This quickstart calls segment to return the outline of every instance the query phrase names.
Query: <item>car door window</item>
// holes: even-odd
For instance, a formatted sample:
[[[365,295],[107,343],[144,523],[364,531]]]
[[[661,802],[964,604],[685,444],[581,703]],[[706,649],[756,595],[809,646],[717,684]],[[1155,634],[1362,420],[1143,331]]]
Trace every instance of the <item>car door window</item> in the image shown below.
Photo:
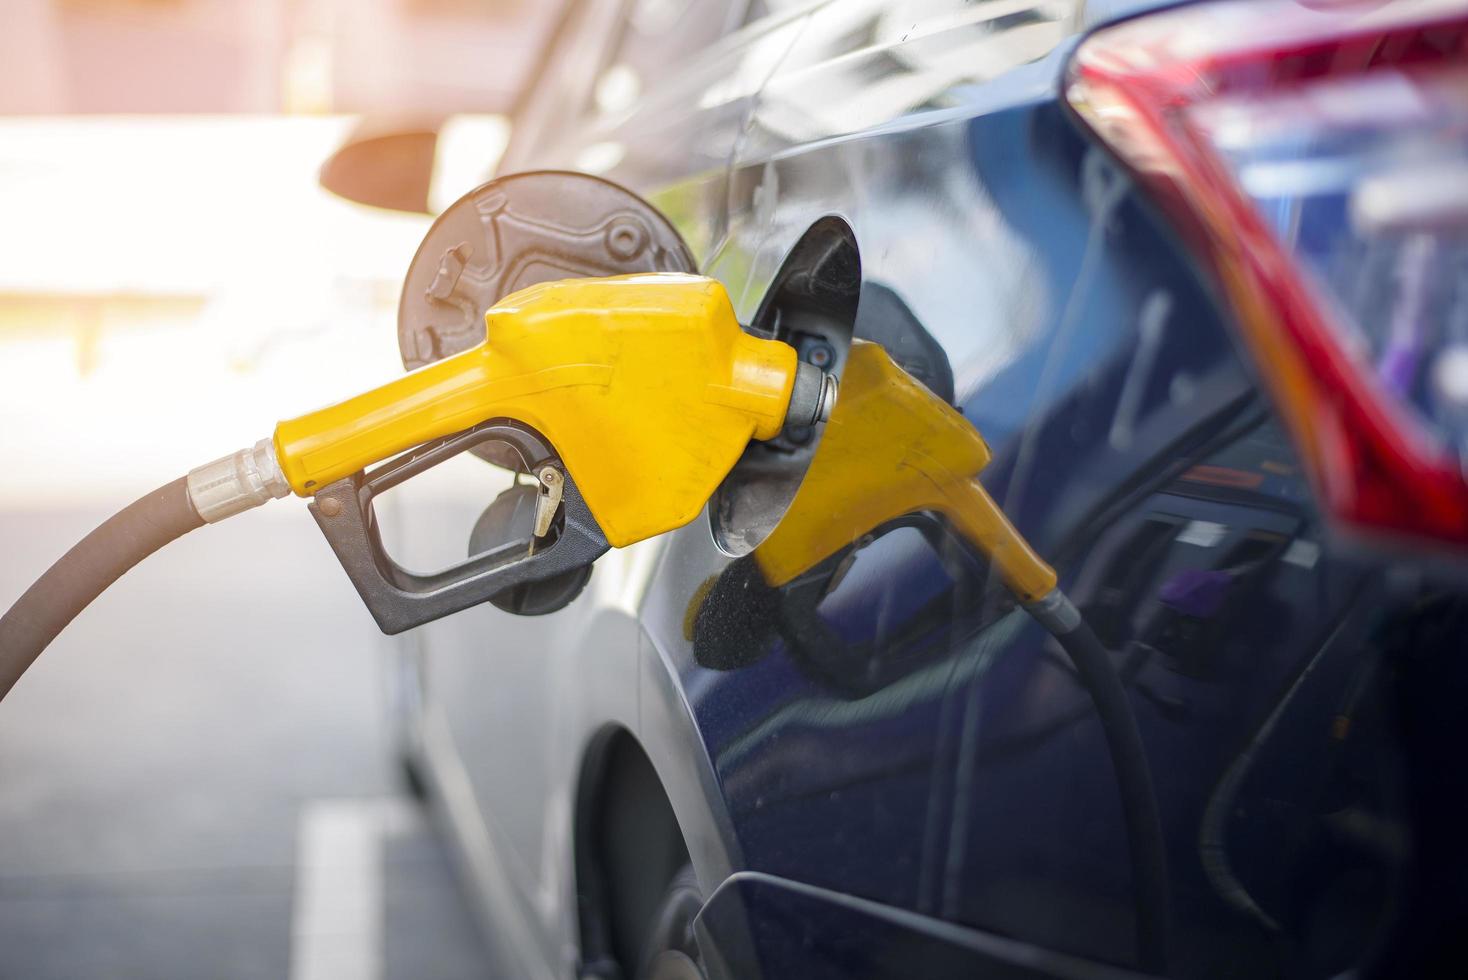
[[[690,56],[723,36],[731,25],[731,17],[738,14],[739,0],[634,0],[617,42],[596,81],[587,110],[592,116],[604,116],[629,110],[643,94],[664,80]]]

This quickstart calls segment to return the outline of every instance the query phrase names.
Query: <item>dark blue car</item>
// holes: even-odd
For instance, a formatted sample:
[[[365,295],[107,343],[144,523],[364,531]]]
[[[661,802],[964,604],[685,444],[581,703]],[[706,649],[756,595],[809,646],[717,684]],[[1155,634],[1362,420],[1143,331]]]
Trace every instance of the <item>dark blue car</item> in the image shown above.
[[[832,482],[813,477],[835,451],[819,426],[750,448],[698,521],[600,560],[580,597],[547,617],[516,617],[486,604],[407,635],[407,755],[450,826],[506,976],[590,978],[1311,977],[1467,974],[1468,564],[1468,5],[1458,0],[1244,0],[1175,6],[1143,0],[587,0],[571,4],[517,118],[502,173],[549,168],[595,172],[642,195],[677,227],[696,271],[723,281],[746,328],[792,342],[809,361],[842,375],[867,340],[962,419],[991,456],[981,485],[1048,563],[1105,648],[1140,737],[1156,833],[1147,838],[1127,819],[1125,779],[1092,694],[1063,650],[999,585],[956,510],[890,494],[878,461],[908,453],[902,432],[870,430],[869,465]],[[398,547],[463,554],[466,530],[490,499],[475,481],[445,481],[435,510],[399,515]],[[767,574],[783,525],[794,514],[832,543]]]

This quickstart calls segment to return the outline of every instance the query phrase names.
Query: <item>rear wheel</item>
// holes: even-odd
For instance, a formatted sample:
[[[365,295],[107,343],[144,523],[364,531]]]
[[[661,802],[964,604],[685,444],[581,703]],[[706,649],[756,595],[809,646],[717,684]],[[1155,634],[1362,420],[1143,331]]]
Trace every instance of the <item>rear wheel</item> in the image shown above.
[[[692,865],[686,864],[676,872],[668,884],[649,924],[648,934],[643,946],[645,955],[637,974],[638,980],[704,980],[705,976],[693,927],[694,919],[703,905],[703,898]]]
[[[691,927],[703,903],[686,842],[658,774],[641,746],[623,729],[609,729],[589,746],[578,791],[575,856],[582,976],[613,980],[702,977],[702,962]]]

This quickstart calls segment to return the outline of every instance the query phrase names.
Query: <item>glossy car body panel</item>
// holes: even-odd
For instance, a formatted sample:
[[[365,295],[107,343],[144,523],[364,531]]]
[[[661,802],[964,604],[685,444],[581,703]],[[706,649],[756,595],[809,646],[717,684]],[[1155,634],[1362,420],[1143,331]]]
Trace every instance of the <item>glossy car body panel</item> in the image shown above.
[[[1463,813],[1465,778],[1443,760],[1455,736],[1465,607],[1457,572],[1343,544],[1322,521],[1300,467],[1208,281],[1151,206],[1060,104],[1064,60],[1082,31],[1157,3],[874,3],[831,1],[769,16],[680,60],[676,19],[634,105],[598,116],[561,103],[558,126],[531,119],[505,166],[592,166],[646,195],[675,220],[705,271],[726,283],[742,322],[760,324],[796,246],[813,227],[845,228],[859,252],[854,336],[881,339],[917,376],[950,378],[953,401],[994,450],[982,482],[1045,557],[1110,649],[1132,697],[1157,783],[1171,870],[1173,973],[1180,976],[1330,975],[1369,963],[1411,967],[1464,920],[1464,892],[1446,876],[1464,848],[1446,815]],[[699,926],[709,954],[739,976],[1110,975],[1135,965],[1126,841],[1107,748],[1083,688],[1056,646],[995,587],[982,560],[930,515],[915,514],[854,538],[854,549],[770,595],[726,587],[742,572],[705,519],[600,562],[586,594],[551,618],[520,620],[483,607],[423,630],[432,718],[442,731],[434,770],[463,772],[457,834],[495,856],[476,873],[520,975],[569,973],[583,951],[572,831],[588,752],[610,728],[632,734],[656,769],[710,905]],[[585,95],[619,63],[616,41],[584,65],[594,78],[557,82]],[[405,540],[455,545],[445,511],[405,528]],[[710,601],[737,636],[700,636],[694,624]],[[456,505],[470,521],[489,498],[459,491]],[[591,3],[586,24],[607,23],[606,5]]]
[[[989,977],[1018,980],[1057,977],[1078,980],[1127,980],[1141,975],[1081,961],[1001,937],[984,934],[861,899],[747,871],[728,879],[709,901],[700,918],[702,940],[726,975],[842,978],[857,976],[886,980],[912,976],[916,968],[929,978]]]

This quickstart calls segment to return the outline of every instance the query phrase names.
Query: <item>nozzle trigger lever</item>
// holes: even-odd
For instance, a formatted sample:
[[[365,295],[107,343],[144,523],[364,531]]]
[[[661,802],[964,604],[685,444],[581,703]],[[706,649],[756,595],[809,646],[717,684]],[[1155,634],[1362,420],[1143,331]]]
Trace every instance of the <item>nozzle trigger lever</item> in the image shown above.
[[[413,449],[371,470],[361,471],[325,486],[315,496],[309,508],[338,559],[383,632],[395,634],[489,600],[517,586],[542,581],[586,567],[610,548],[605,535],[549,442],[536,431],[513,420],[495,419]],[[508,446],[541,481],[535,512],[533,548],[528,552],[511,540],[444,570],[428,574],[412,572],[397,564],[385,551],[372,507],[372,498],[458,454],[490,441]]]

